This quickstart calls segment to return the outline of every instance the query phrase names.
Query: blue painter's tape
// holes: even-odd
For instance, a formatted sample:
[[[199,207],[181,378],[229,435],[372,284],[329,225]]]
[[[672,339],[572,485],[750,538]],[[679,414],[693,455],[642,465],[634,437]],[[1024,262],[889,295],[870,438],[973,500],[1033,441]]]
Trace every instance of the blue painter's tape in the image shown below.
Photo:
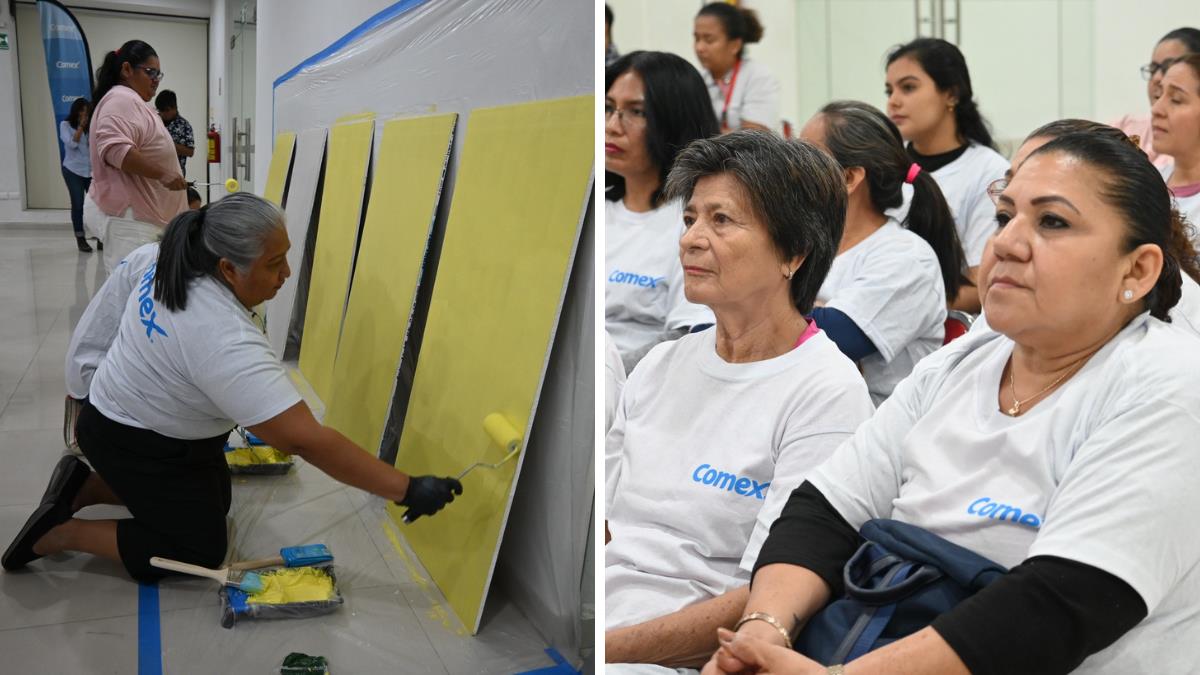
[[[162,660],[159,593],[158,584],[139,583],[138,600],[138,675],[163,675]]]
[[[570,664],[556,649],[550,647],[544,650],[547,655],[555,662],[555,666],[522,672],[515,675],[581,675],[581,671],[574,668]]]
[[[276,88],[293,77],[304,68],[319,62],[337,52],[354,40],[366,33],[408,11],[425,4],[428,0],[402,0],[377,13],[349,32],[323,50],[309,57],[274,81],[272,88]]]

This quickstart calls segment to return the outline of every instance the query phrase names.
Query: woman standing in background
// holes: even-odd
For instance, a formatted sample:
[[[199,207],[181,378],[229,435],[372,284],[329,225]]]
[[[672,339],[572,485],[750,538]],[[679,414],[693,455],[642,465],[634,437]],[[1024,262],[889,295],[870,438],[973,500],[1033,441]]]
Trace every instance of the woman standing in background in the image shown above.
[[[174,142],[156,112],[145,104],[153,98],[163,75],[157,53],[151,46],[141,40],[132,40],[106,55],[96,74],[95,105],[90,152],[94,180],[84,205],[84,218],[90,230],[99,234],[108,245],[104,264],[109,271],[134,249],[157,238],[173,217],[188,209],[185,193],[187,185],[181,173]]]
[[[62,174],[70,195],[72,224],[79,251],[88,253],[93,250],[86,240],[83,228],[83,209],[84,197],[91,184],[91,163],[89,153],[88,127],[91,115],[91,105],[88,99],[80,97],[73,102],[67,119],[61,122],[59,128],[59,136],[63,147]]]
[[[745,58],[745,45],[759,42],[763,36],[763,28],[753,10],[735,7],[724,2],[714,2],[702,7],[694,22],[694,48],[722,133],[739,129],[761,129],[779,132],[781,124],[779,111],[780,85],[777,79],[760,64]]]
[[[985,194],[989,183],[1003,177],[1009,162],[996,151],[988,128],[974,101],[969,73],[963,55],[956,46],[944,40],[932,38],[920,38],[896,48],[888,55],[886,75],[887,113],[907,141],[909,157],[936,180],[954,216],[960,242],[966,257],[967,275],[973,284],[988,239],[994,230],[995,207]],[[975,313],[980,311],[978,288],[965,284],[955,298],[948,298],[952,308]]]

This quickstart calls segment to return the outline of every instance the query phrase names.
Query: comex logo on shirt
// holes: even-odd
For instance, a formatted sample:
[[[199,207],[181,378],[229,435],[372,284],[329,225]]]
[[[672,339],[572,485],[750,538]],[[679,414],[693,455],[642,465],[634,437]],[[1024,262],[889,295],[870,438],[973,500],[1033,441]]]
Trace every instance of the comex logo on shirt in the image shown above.
[[[609,283],[614,283],[639,286],[653,289],[657,287],[657,284],[664,280],[666,277],[656,277],[618,270],[614,270],[608,278]]]
[[[153,286],[156,262],[147,269],[142,278],[142,283],[139,289],[139,312],[141,323],[146,327],[146,335],[149,341],[153,343],[153,334],[156,332],[167,338],[167,332],[155,323],[157,316],[155,305],[151,292]]]
[[[748,497],[752,496],[760,500],[765,500],[765,493],[771,481],[760,483],[748,477],[740,477],[735,474],[717,470],[706,463],[698,466],[692,474],[692,481]]]
[[[1015,523],[1038,529],[1042,521],[1041,517],[1031,512],[1022,512],[1021,508],[996,502],[987,497],[983,497],[971,502],[967,509],[968,514],[984,518],[999,520],[1008,520]]]

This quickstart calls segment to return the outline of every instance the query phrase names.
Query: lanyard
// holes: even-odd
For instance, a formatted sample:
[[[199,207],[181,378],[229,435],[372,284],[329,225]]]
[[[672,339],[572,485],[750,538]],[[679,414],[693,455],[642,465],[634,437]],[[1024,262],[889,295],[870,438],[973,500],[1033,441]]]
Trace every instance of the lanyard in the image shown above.
[[[733,68],[728,88],[721,87],[718,81],[718,87],[724,90],[725,98],[720,120],[721,127],[724,128],[728,126],[727,115],[728,110],[742,61],[738,59]]]

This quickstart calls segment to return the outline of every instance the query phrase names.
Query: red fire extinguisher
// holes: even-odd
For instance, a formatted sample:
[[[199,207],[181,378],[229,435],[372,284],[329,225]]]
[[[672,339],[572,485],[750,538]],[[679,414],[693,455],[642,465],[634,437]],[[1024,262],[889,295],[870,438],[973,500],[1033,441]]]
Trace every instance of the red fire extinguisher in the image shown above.
[[[210,127],[207,134],[208,150],[207,154],[209,163],[220,163],[220,135],[213,123]]]

